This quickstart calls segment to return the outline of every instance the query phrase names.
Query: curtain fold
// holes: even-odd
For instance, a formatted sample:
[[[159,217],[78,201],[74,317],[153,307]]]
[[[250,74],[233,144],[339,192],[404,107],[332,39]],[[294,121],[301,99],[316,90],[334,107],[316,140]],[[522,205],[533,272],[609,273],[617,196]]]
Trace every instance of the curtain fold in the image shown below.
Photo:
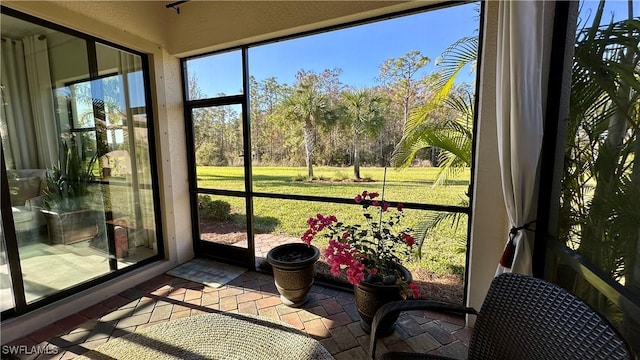
[[[544,87],[544,74],[545,51],[548,47],[545,39],[551,39],[545,32],[551,29],[546,26],[545,19],[553,9],[553,2],[526,0],[501,1],[499,6],[496,98],[498,151],[503,191],[510,227],[504,252],[496,271],[496,275],[505,272],[513,272],[531,274],[532,270],[531,258],[533,237],[527,230],[535,220],[535,205],[534,200],[543,135]]]
[[[0,79],[1,87],[0,98],[1,102],[0,119],[0,128],[8,169],[38,168],[38,156],[34,144],[35,132],[29,97],[29,92],[26,77],[26,69],[23,42],[8,38],[2,38],[1,45],[1,59],[0,63],[1,69]]]
[[[55,111],[49,61],[47,39],[43,36],[33,35],[23,39],[25,54],[26,72],[29,88],[37,148],[37,152],[39,168],[50,168],[58,162],[58,139],[56,126]]]
[[[134,55],[120,50],[118,56],[118,64],[119,72],[122,77],[122,84],[124,96],[124,101],[126,117],[125,124],[125,138],[129,146],[129,154],[131,181],[133,188],[140,189],[141,184],[150,184],[152,180],[148,171],[139,171],[148,167],[149,161],[147,152],[137,152],[136,140],[142,138],[146,138],[146,126],[141,129],[145,134],[136,134],[136,130],[135,117],[133,109],[140,106],[140,99],[144,107],[144,88],[140,81],[142,78],[142,66],[140,57]],[[139,191],[131,197],[136,210],[135,217],[135,228],[139,229],[131,239],[137,246],[144,246],[155,248],[155,241],[150,237],[146,236],[144,229],[145,220],[141,209],[153,207],[152,200],[149,196],[141,196]]]
[[[7,168],[25,169],[34,168],[50,168],[58,162],[58,135],[56,125],[55,112],[46,37],[35,35],[24,38],[22,41],[8,38],[2,38],[1,57],[1,89],[0,132],[6,151]]]

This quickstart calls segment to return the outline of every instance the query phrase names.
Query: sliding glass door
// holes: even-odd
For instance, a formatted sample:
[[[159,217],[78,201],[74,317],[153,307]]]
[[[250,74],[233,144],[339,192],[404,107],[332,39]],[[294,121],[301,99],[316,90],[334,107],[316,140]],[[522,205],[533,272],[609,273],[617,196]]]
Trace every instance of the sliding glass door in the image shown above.
[[[163,254],[158,242],[156,201],[150,116],[145,81],[147,61],[144,56],[3,8],[2,19],[2,84],[0,126],[3,154],[3,166],[2,219],[3,223],[1,264],[2,284],[2,311],[14,309],[21,313],[50,302],[114,276],[119,272],[159,258]]]

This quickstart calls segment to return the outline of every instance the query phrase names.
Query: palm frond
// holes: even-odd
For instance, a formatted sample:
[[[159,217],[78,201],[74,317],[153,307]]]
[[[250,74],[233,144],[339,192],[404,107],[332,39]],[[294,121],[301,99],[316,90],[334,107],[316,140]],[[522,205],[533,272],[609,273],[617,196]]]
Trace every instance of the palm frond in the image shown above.
[[[413,229],[413,237],[415,238],[417,246],[417,254],[420,259],[423,255],[423,246],[427,239],[429,234],[437,228],[441,224],[448,222],[450,222],[452,227],[456,229],[465,214],[461,213],[439,212],[429,212],[424,219],[417,224]],[[466,251],[466,243],[457,244],[457,251],[464,252]],[[464,206],[468,206],[468,201],[464,201],[459,205]]]

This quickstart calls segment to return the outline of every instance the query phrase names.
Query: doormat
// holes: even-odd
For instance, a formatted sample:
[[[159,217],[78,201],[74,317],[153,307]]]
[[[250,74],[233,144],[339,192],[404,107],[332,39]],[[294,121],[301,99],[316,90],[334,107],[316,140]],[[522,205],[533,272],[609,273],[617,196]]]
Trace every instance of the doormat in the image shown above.
[[[167,272],[167,274],[203,284],[212,287],[217,288],[222,286],[239,276],[246,271],[246,269],[236,266],[200,258],[196,258]]]

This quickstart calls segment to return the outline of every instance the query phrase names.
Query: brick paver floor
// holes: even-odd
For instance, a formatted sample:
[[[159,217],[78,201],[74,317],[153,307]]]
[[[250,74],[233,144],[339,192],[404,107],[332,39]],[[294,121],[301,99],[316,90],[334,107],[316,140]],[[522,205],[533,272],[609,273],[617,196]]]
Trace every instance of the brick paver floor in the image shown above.
[[[48,354],[32,355],[20,355],[19,359],[70,359],[115,338],[170,320],[212,312],[226,312],[259,315],[283,321],[319,340],[337,359],[367,359],[369,337],[361,328],[351,293],[314,285],[310,295],[310,301],[299,309],[287,307],[281,304],[271,275],[255,272],[247,272],[221,288],[213,288],[167,275],[161,275],[68,317],[35,331],[24,338],[15,341],[8,345],[37,346],[41,349],[46,347]],[[381,341],[378,349],[379,353],[389,350],[426,352],[460,358],[466,357],[470,329],[465,327],[462,318],[430,312],[411,312],[400,316],[394,333]]]

